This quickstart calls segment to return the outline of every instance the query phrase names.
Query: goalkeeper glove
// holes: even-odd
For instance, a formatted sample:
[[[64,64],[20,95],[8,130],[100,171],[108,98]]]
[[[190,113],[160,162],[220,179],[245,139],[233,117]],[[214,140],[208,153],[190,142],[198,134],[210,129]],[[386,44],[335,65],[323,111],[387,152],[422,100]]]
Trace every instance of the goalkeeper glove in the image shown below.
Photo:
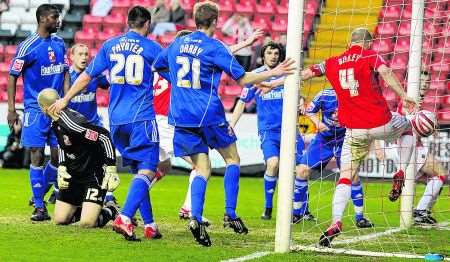
[[[58,172],[57,181],[59,189],[67,189],[69,186],[69,184],[71,176],[67,171],[67,168],[64,166],[59,165],[61,166],[58,167],[57,174]]]
[[[105,174],[102,183],[101,187],[102,189],[106,189],[111,192],[115,190],[118,186],[120,184],[120,180],[118,175],[116,171],[116,166],[107,166],[104,168]]]

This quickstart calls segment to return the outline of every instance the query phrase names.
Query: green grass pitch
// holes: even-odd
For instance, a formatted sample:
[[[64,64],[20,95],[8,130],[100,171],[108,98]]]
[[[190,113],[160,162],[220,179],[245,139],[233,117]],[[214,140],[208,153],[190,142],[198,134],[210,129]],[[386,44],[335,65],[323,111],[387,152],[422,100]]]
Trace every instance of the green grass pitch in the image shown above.
[[[210,249],[195,244],[185,222],[178,219],[178,210],[183,201],[187,186],[188,176],[167,176],[152,189],[151,194],[155,219],[159,225],[164,238],[160,240],[144,240],[140,242],[126,242],[120,235],[113,233],[109,224],[104,229],[84,229],[75,225],[65,226],[54,226],[52,222],[32,223],[29,219],[32,209],[26,205],[31,194],[27,170],[0,170],[0,261],[217,261],[236,258],[260,251],[272,251],[274,245],[275,221],[262,221],[259,217],[262,212],[263,202],[262,178],[241,178],[238,213],[244,220],[250,231],[246,236],[237,235],[222,226],[223,209],[224,205],[223,180],[221,177],[212,177],[209,182],[206,198],[205,215],[213,223],[209,230],[213,245]],[[375,251],[398,252],[421,255],[431,252],[440,253],[450,257],[450,229],[414,229],[373,240],[360,242],[349,245],[344,244],[336,247]],[[344,234],[336,240],[348,239],[361,235],[384,231],[399,224],[399,203],[390,203],[386,196],[390,185],[386,183],[364,183],[366,214],[376,225],[375,229],[356,230],[352,221],[353,207],[349,204],[344,221]],[[318,223],[306,222],[293,226],[293,244],[311,245],[317,241],[320,231],[324,230],[330,222],[331,202],[334,185],[331,181],[314,181],[310,187],[311,210],[318,219]],[[287,254],[273,254],[257,259],[257,261],[296,261],[304,259],[308,261],[399,261],[399,259],[389,259],[343,256],[300,252]],[[435,217],[442,222],[450,220],[449,189],[446,185],[435,208]],[[128,174],[121,175],[122,184],[114,194],[123,203],[131,178]],[[143,237],[142,227],[137,227],[137,235]],[[424,186],[420,185],[417,189],[418,196],[422,193]],[[54,207],[50,205],[51,215]]]

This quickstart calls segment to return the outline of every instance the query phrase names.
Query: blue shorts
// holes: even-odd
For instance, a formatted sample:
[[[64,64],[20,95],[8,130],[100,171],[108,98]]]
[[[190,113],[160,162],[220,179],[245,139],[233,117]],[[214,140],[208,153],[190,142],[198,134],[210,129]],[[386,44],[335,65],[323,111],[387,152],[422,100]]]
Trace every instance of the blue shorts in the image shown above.
[[[234,131],[229,131],[229,127],[228,123],[224,123],[218,126],[194,127],[180,127],[176,126],[175,129],[173,142],[174,154],[177,157],[189,156],[201,153],[205,153],[208,154],[209,148],[214,149],[226,148],[237,141]]]
[[[338,167],[340,167],[340,159],[342,147],[344,136],[338,137],[330,137],[324,136],[319,132],[312,141],[304,155],[301,160],[300,163],[305,165],[313,169],[319,169],[325,167],[332,158],[335,156]]]
[[[259,135],[261,144],[261,148],[263,152],[264,160],[268,161],[267,160],[272,157],[280,157],[281,134],[281,130],[268,130],[259,132]],[[304,146],[304,141],[300,133],[297,133],[296,140],[296,165],[299,164],[303,154]]]
[[[31,148],[32,147],[42,148],[46,146],[46,144],[52,147],[57,147],[58,145],[57,139],[55,134],[51,127],[52,119],[40,111],[26,111],[23,118],[23,126],[21,138],[21,144],[25,147]]]
[[[159,136],[157,126],[155,120],[147,120],[121,125],[111,125],[111,136],[115,146],[122,156],[124,166],[131,166],[131,173],[136,174],[138,170],[144,169],[148,169],[156,173],[157,166],[159,162]]]

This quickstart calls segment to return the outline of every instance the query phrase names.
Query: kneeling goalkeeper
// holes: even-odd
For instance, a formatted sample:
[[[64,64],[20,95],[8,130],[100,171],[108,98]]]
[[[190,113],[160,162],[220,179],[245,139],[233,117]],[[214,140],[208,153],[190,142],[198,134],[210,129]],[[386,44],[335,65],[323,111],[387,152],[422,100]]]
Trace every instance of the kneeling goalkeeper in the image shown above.
[[[114,191],[120,183],[115,164],[115,151],[109,133],[106,129],[91,124],[79,113],[70,109],[64,109],[58,115],[54,115],[47,111],[48,106],[54,103],[59,97],[58,93],[53,89],[48,88],[41,91],[38,96],[38,102],[43,112],[52,118],[52,128],[56,134],[59,146],[59,153],[58,184],[60,191],[56,202],[54,218],[56,224],[65,225],[75,222],[80,221],[80,225],[87,227],[102,227],[117,215],[119,209],[112,203],[106,203],[103,208],[104,197],[107,191]]]

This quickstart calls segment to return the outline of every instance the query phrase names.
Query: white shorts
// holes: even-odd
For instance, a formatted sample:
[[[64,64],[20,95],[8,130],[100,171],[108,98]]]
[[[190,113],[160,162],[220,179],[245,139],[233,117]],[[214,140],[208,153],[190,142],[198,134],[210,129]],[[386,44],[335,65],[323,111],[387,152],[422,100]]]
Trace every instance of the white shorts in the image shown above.
[[[347,128],[341,154],[341,165],[345,163],[355,163],[363,160],[369,152],[370,146],[374,140],[393,141],[400,137],[401,134],[411,127],[409,121],[403,116],[394,112],[392,114],[392,118],[389,122],[382,126],[369,129],[353,129]]]
[[[168,122],[168,117],[163,115],[156,115],[156,119],[158,127],[159,137],[160,140],[159,145],[159,158],[160,162],[164,161],[172,157],[173,157],[173,146],[174,130],[174,126],[169,125]]]

